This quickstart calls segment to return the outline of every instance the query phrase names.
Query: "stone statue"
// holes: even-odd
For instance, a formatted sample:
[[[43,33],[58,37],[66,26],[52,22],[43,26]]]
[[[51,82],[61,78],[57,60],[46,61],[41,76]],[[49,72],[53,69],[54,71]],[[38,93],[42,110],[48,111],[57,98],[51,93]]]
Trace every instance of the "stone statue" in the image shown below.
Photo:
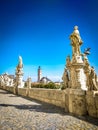
[[[97,81],[97,76],[95,72],[94,67],[91,67],[91,71],[89,77],[89,90],[98,90]]]
[[[5,83],[4,82],[4,78],[2,74],[0,77],[0,83],[2,87]]]
[[[23,68],[23,65],[22,58],[23,57],[19,56],[19,62],[18,67]]]
[[[71,61],[70,56],[67,56],[66,61],[66,65],[67,67],[70,66]]]
[[[16,72],[20,73],[20,72],[23,67],[22,57],[20,55],[19,58],[19,62],[16,68]]]
[[[62,79],[64,83],[64,88],[68,88],[69,79],[68,70],[65,68],[62,78]]]
[[[87,89],[90,85],[89,84],[89,77],[91,68],[88,61],[87,57],[84,56],[84,70],[86,77],[86,83]]]
[[[70,37],[71,41],[72,48],[73,54],[74,55],[80,55],[81,51],[80,53],[80,46],[83,42],[82,41],[79,33],[78,26],[75,26],[74,28],[74,32],[72,33]]]
[[[13,86],[14,83],[13,78],[9,77],[11,76],[9,75],[6,73],[0,76],[1,87],[2,86],[6,86],[4,87],[9,86],[11,86],[9,87]]]
[[[19,62],[17,66],[16,67],[16,74],[15,72],[16,76],[16,88],[23,88],[24,87],[23,76],[23,65],[22,58],[23,57],[19,56]]]

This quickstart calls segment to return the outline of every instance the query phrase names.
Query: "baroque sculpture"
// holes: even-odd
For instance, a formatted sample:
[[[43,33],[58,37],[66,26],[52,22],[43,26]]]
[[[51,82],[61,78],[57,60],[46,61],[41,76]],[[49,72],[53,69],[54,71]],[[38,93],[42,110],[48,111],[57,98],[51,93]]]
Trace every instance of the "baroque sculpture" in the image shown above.
[[[65,68],[64,73],[62,78],[64,83],[65,88],[69,87],[74,89],[91,90],[98,90],[98,85],[97,76],[95,72],[93,67],[90,66],[87,56],[88,55],[90,54],[90,48],[85,49],[84,53],[81,52],[81,48],[80,48],[83,43],[83,42],[80,35],[78,28],[78,26],[75,26],[74,29],[73,33],[70,36],[71,43],[72,49],[72,58],[71,60],[69,55],[66,59],[66,65],[67,71]],[[69,72],[69,75],[67,75],[67,72]]]
[[[16,76],[16,86],[14,87],[19,88],[23,88],[24,87],[23,76],[23,65],[22,58],[23,57],[19,56],[19,62],[17,66],[16,67],[16,74],[15,72]]]
[[[71,43],[72,47],[73,55],[80,55],[81,54],[80,47],[81,46],[83,42],[82,41],[79,33],[78,26],[75,26],[74,28],[74,32],[70,35]]]
[[[5,73],[1,75],[0,78],[0,85],[3,87],[10,86],[10,87],[14,86],[14,77],[13,77],[7,73]]]
[[[65,68],[62,79],[64,81],[64,85],[63,89],[68,88],[69,84],[69,77],[67,68]]]
[[[89,88],[87,89],[92,90],[98,90],[97,81],[97,76],[95,72],[94,67],[91,67],[90,73],[89,76]]]

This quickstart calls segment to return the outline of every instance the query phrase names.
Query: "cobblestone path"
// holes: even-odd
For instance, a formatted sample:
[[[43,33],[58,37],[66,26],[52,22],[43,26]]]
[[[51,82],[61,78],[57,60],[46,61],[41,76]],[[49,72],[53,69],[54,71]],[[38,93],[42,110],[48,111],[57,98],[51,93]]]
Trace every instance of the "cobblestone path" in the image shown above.
[[[14,95],[3,90],[0,90],[0,130],[98,130],[98,119],[93,118],[89,117],[76,117],[64,112],[64,110],[56,106],[45,103],[40,102],[35,100],[31,100],[18,96]]]

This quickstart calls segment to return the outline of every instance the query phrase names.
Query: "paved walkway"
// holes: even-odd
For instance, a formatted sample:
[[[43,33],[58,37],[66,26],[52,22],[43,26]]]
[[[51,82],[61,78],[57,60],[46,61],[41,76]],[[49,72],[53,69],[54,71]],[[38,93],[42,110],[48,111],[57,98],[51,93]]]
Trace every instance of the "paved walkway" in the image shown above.
[[[48,104],[40,102],[35,100],[31,100],[18,96],[14,95],[3,90],[0,90],[0,130],[98,130],[98,119],[96,119],[89,117],[76,117],[72,116],[69,114],[64,112],[64,110],[53,105]]]

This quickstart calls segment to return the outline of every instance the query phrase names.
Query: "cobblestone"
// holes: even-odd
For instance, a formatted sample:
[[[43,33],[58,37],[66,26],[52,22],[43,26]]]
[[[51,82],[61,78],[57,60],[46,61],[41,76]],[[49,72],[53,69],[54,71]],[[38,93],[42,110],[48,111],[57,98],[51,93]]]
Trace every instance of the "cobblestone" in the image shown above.
[[[66,113],[65,114],[64,109],[62,109],[53,105],[52,105],[38,101],[31,99],[27,99],[20,96],[17,96],[3,90],[0,90],[0,130],[98,130],[98,119],[92,118],[87,116],[83,117],[78,117],[70,115],[72,114]]]

